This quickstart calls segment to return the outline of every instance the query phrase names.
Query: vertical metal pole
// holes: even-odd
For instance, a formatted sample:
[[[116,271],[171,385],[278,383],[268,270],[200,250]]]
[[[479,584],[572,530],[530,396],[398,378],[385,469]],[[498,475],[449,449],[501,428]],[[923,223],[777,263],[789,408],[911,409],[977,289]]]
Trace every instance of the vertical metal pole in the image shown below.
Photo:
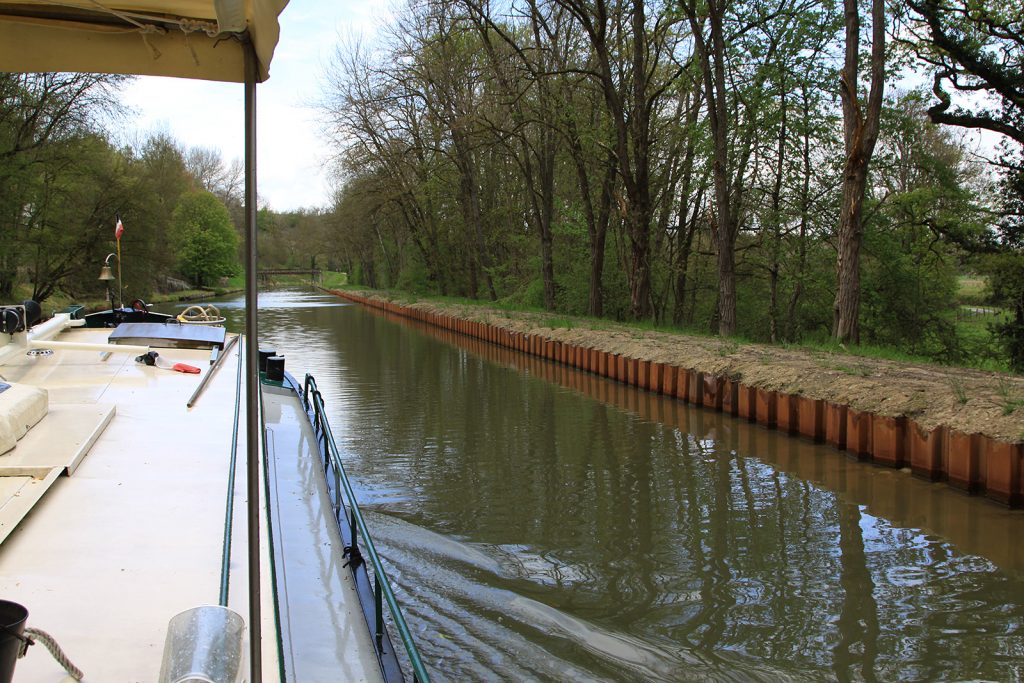
[[[256,97],[257,63],[252,44],[248,42],[244,45],[245,55],[245,139],[244,144],[245,188],[246,272],[246,409],[248,558],[250,649],[250,682],[262,683],[260,550],[259,423],[258,330],[257,245],[256,218],[257,213],[256,158]]]

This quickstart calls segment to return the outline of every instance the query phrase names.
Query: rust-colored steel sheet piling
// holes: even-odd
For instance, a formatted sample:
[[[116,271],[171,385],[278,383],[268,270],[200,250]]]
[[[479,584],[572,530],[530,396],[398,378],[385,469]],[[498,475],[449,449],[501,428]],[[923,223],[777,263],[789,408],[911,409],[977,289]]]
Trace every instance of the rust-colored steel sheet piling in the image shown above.
[[[984,445],[986,451],[985,460],[986,469],[985,482],[985,493],[987,497],[1013,507],[1019,507],[1021,503],[1020,490],[1022,444],[1002,442],[986,438]]]
[[[939,426],[931,430],[927,430],[914,421],[910,421],[907,426],[907,439],[909,452],[910,464],[912,471],[917,476],[934,481],[941,479],[945,474],[943,464],[943,451],[947,442],[946,427]]]
[[[797,397],[791,394],[779,393],[777,397],[777,406],[776,429],[781,432],[792,435],[798,433],[798,414]]]
[[[679,366],[676,370],[676,384],[675,397],[681,401],[688,401],[689,395],[690,370]]]
[[[802,436],[817,442],[822,442],[825,437],[824,419],[825,407],[825,401],[802,396],[797,396],[798,409],[797,414],[798,433]]]
[[[947,473],[949,485],[971,492],[979,491],[981,470],[980,465],[980,453],[981,435],[964,433],[956,430],[948,430],[947,437]]]
[[[836,447],[841,451],[846,451],[846,405],[842,405],[825,401],[825,442]]]
[[[638,363],[637,382],[636,383],[639,389],[650,390],[650,375],[651,365],[650,361],[644,360],[640,360]]]
[[[650,366],[650,391],[659,394],[663,393],[663,388],[665,367],[662,363],[652,362]]]
[[[703,381],[702,400],[704,406],[710,408],[717,410],[721,410],[722,406],[722,378],[714,375],[706,374],[702,377]]]
[[[872,459],[877,463],[893,467],[902,467],[906,458],[905,453],[906,438],[905,433],[906,419],[902,416],[886,416],[875,414],[872,419]]]
[[[770,428],[775,427],[777,420],[777,396],[776,392],[757,388],[755,391],[755,409],[756,421],[766,427]]]
[[[856,410],[848,407],[846,413],[846,450],[859,458],[864,459],[870,458],[873,451],[872,442],[872,413]]]
[[[664,365],[663,369],[662,392],[667,396],[674,397],[676,394],[676,384],[678,376],[678,370],[675,366],[669,365]]]
[[[1018,505],[1024,505],[1024,463],[1022,463],[1020,475],[1018,478],[1018,485],[1016,491],[1016,496]],[[1024,449],[1024,445],[1019,445],[1023,451]]]
[[[736,381],[724,376],[721,383],[721,395],[722,393],[721,408],[722,412],[729,415],[734,416],[738,415],[739,405],[739,383]]]
[[[690,370],[688,380],[688,401],[694,405],[703,405],[704,378],[704,373],[694,370]]]
[[[673,405],[625,388],[631,386],[725,412],[789,434],[797,434],[891,467],[909,466],[915,475],[932,481],[946,479],[951,485],[1013,507],[1024,506],[1024,443],[1002,442],[978,433],[963,433],[941,425],[928,429],[903,416],[882,416],[822,400],[750,387],[730,378],[558,341],[545,335],[518,332],[489,322],[473,321],[384,300],[336,291],[337,296],[362,304],[388,318],[399,317],[437,327],[439,337],[501,362],[514,362],[516,351],[531,356],[526,362],[531,373],[592,393],[606,392],[615,404],[647,417],[662,417],[661,411]],[[672,411],[683,419],[714,420],[709,414],[680,407]],[[602,383],[592,374],[613,379],[615,383]],[[570,367],[588,374],[573,375]],[[740,442],[749,430],[739,431]]]
[[[757,390],[753,387],[748,386],[744,384],[738,384],[738,416],[751,422],[755,422],[757,418],[756,407],[756,398]]]

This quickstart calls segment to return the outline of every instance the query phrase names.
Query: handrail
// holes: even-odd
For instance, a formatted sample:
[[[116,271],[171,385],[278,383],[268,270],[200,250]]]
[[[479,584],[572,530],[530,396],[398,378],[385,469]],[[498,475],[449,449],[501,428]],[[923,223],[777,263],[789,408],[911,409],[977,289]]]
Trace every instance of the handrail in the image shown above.
[[[340,515],[342,507],[340,497],[337,493],[339,483],[343,486],[348,502],[348,517],[352,541],[350,561],[359,556],[356,530],[362,535],[363,555],[368,557],[374,570],[375,632],[375,645],[379,656],[381,652],[381,641],[384,631],[382,600],[387,603],[389,610],[412,666],[415,683],[429,683],[430,679],[391,587],[364,520],[353,490],[346,473],[325,412],[323,399],[311,374],[306,373],[302,398],[306,410],[313,412],[314,426],[321,438],[323,450],[334,472],[335,483],[333,503],[336,515]]]
[[[222,555],[221,576],[219,596],[219,606],[227,607],[229,594],[230,566],[232,539],[232,530],[234,515],[234,492],[236,484],[236,472],[238,449],[238,438],[241,398],[243,360],[242,351],[240,346],[237,363],[234,414],[229,465],[229,472],[225,508],[225,519],[222,546]],[[218,362],[224,357],[226,353],[218,358]],[[207,376],[213,373],[212,367]],[[237,335],[234,340],[240,339]]]

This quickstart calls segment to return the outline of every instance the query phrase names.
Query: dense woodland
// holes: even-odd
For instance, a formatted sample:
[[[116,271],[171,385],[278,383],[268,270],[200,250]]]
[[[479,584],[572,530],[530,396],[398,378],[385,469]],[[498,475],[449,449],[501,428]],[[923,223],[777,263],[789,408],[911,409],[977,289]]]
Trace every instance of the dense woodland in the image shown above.
[[[912,1],[702,0],[529,0],[487,4],[476,0],[409,2],[380,44],[339,46],[323,104],[344,179],[333,209],[345,265],[356,281],[374,286],[496,300],[567,312],[670,324],[767,341],[827,339],[895,346],[952,363],[983,352],[956,332],[957,274],[988,273],[994,299],[1016,311],[1016,327],[1022,316],[1018,258],[1024,130],[1024,23],[1017,3]],[[989,132],[981,151],[964,143],[971,128]]]
[[[806,0],[530,0],[488,4],[472,0],[409,0],[375,43],[342,42],[326,75],[321,105],[324,130],[336,152],[337,189],[332,206],[284,214],[259,211],[260,262],[270,266],[322,266],[347,271],[355,284],[638,321],[773,342],[833,341],[894,347],[943,362],[973,362],[990,358],[1024,369],[1024,12],[1017,3],[936,0],[813,2]],[[171,286],[175,277],[206,286],[238,272],[237,231],[241,224],[241,169],[212,150],[193,148],[159,134],[133,144],[115,143],[109,131],[127,114],[114,105],[123,78],[90,74],[0,74],[0,295],[9,299],[27,282],[36,298],[95,295],[97,267],[111,249],[114,214],[124,219],[125,285],[141,294]],[[986,302],[1007,309],[1006,321],[992,323],[993,336],[966,335],[958,321],[958,275],[984,276]]]

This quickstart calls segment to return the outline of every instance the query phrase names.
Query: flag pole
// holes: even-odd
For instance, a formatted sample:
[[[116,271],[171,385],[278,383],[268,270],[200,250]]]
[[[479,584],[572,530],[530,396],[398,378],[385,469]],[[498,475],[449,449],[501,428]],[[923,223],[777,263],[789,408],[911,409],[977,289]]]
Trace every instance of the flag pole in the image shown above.
[[[121,269],[121,261],[120,238],[116,240],[117,253],[118,281],[119,307],[123,308],[123,292],[124,288],[123,283]]]
[[[118,296],[119,308],[123,308],[123,293],[124,289],[122,277],[121,262],[120,240],[122,236],[124,228],[119,213],[115,214],[116,219],[115,230],[118,276],[117,275],[118,286]],[[113,300],[111,304],[113,309]]]

